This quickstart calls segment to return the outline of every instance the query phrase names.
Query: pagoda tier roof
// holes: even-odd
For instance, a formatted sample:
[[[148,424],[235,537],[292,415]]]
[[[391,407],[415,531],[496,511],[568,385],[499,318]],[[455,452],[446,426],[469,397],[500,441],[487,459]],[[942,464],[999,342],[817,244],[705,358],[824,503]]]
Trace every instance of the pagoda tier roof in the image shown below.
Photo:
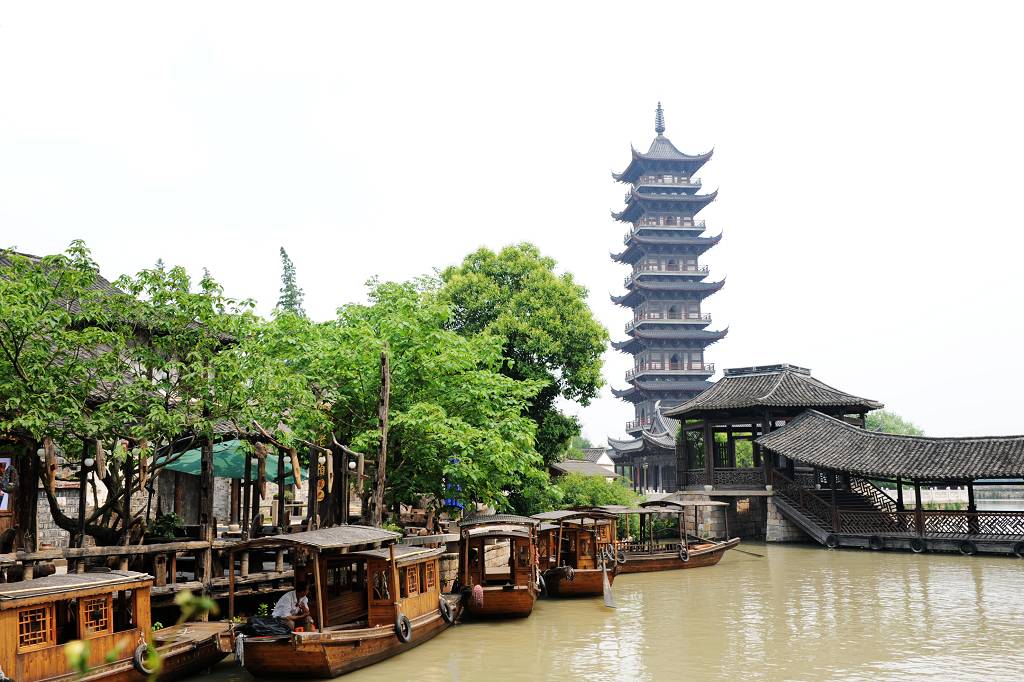
[[[613,460],[616,455],[633,454],[648,451],[659,451],[668,450],[675,453],[675,437],[667,433],[655,434],[644,430],[637,438],[622,440],[608,438],[608,443],[613,451]]]
[[[901,477],[926,480],[963,481],[982,479],[1016,479],[1024,476],[1024,435],[996,437],[962,437],[940,438],[888,434],[869,431],[814,410],[807,410],[780,429],[759,437],[756,442],[768,450],[817,467],[872,477]]]
[[[695,293],[702,294],[702,299],[715,293],[721,289],[725,283],[724,279],[717,282],[685,281],[635,281],[630,286],[630,290],[623,296],[611,296],[612,302],[621,305],[630,306],[637,302],[645,300],[644,292]]]
[[[689,215],[695,215],[717,197],[718,190],[708,194],[670,193],[661,193],[653,194],[639,191],[632,187],[626,198],[626,207],[620,212],[612,211],[611,215],[614,219],[624,222],[633,222],[646,210],[677,210],[681,207],[687,207],[690,211]]]
[[[631,146],[631,161],[627,168],[620,173],[611,173],[614,179],[621,182],[634,183],[648,168],[667,169],[679,169],[691,174],[700,169],[713,155],[713,149],[702,154],[692,155],[681,152],[664,134],[657,134],[646,153],[642,152]]]
[[[678,377],[684,381],[652,381],[634,380],[630,386],[621,390],[612,388],[613,396],[632,402],[644,400],[651,396],[658,395],[668,392],[684,392],[689,393],[705,391],[716,384],[705,380],[695,380],[690,377]]]
[[[725,370],[723,378],[714,384],[713,388],[690,400],[666,411],[666,416],[677,418],[696,418],[722,411],[761,408],[792,408],[843,409],[853,412],[865,412],[884,407],[879,402],[850,394],[830,386],[812,377],[809,369],[786,364],[768,366],[730,369]]]
[[[622,341],[612,342],[612,347],[617,350],[629,353],[634,352],[644,346],[644,341],[660,340],[675,341],[699,341],[703,348],[722,339],[728,334],[728,328],[718,331],[699,329],[667,329],[647,330],[635,329],[631,338]]]
[[[656,237],[637,235],[632,235],[626,245],[626,249],[618,253],[612,253],[611,258],[618,262],[633,263],[641,256],[644,246],[655,246],[682,247],[679,252],[702,254],[719,243],[722,238],[722,233],[711,237]]]

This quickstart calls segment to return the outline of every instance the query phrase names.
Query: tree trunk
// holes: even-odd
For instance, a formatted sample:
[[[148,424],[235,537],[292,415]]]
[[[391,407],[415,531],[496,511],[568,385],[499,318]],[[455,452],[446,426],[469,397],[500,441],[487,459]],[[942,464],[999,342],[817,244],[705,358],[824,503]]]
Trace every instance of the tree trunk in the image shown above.
[[[388,433],[388,419],[390,384],[390,374],[388,358],[386,352],[381,352],[381,385],[378,409],[378,416],[380,427],[380,444],[376,463],[374,488],[370,502],[369,525],[378,527],[382,525],[384,492],[386,483],[386,472]]]
[[[213,518],[214,490],[213,445],[211,437],[204,437],[201,448],[201,459],[199,501],[199,524],[202,526],[211,524]]]

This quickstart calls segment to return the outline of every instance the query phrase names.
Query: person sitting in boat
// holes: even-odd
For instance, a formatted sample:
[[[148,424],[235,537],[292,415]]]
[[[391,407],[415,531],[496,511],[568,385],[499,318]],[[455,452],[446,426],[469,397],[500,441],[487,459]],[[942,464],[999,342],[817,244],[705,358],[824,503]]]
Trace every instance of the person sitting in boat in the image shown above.
[[[289,628],[293,630],[299,626],[305,627],[310,617],[308,598],[308,586],[304,583],[296,583],[294,589],[282,595],[273,609],[272,616],[281,620],[287,624]]]

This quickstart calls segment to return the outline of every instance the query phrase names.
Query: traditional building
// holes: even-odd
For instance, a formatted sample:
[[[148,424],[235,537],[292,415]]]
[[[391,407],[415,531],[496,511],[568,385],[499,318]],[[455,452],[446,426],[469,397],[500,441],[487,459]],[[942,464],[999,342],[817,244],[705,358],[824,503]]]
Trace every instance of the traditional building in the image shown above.
[[[705,347],[725,336],[728,330],[710,331],[711,317],[703,308],[703,300],[723,287],[724,281],[708,282],[708,266],[700,262],[704,253],[720,241],[721,235],[706,236],[706,223],[695,216],[715,198],[718,193],[700,194],[701,181],[693,175],[711,158],[712,151],[692,156],[679,151],[665,135],[664,113],[659,102],[655,120],[656,137],[645,154],[633,149],[631,162],[623,172],[612,175],[618,181],[629,185],[625,208],[612,217],[629,225],[624,241],[626,249],[611,256],[616,261],[632,267],[625,280],[626,294],[612,297],[613,302],[631,309],[634,318],[625,327],[627,339],[613,343],[613,347],[634,357],[634,366],[625,374],[629,387],[613,393],[634,404],[635,416],[625,427],[632,440],[610,440],[618,469],[628,474],[641,489],[675,491],[674,426],[658,418],[659,408],[670,408],[689,400],[711,386],[708,380],[714,373],[714,365],[705,361]]]

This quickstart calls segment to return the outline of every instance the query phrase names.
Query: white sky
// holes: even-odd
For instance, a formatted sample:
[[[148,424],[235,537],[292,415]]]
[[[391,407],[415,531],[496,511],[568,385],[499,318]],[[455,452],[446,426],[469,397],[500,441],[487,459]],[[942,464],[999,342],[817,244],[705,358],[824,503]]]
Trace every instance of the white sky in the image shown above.
[[[617,339],[629,314],[607,300],[621,289],[626,269],[607,258],[621,247],[624,226],[610,219],[626,190],[608,175],[628,164],[630,142],[644,150],[653,136],[653,106],[664,102],[669,139],[686,152],[717,150],[701,174],[706,189],[721,188],[720,198],[700,215],[725,239],[704,258],[728,285],[704,305],[731,334],[706,355],[719,367],[788,362],[810,367],[818,377],[842,389],[881,400],[936,435],[1024,432],[1021,292],[1020,162],[1024,156],[1021,17],[1015,4],[911,3],[716,3],[695,3],[142,3],[0,3],[0,243],[36,253],[60,251],[74,238],[85,239],[109,277],[150,265],[159,257],[197,272],[207,266],[235,297],[256,297],[265,313],[276,302],[281,244],[295,261],[311,315],[326,319],[339,304],[362,299],[369,276],[403,280],[455,262],[477,247],[532,240],[589,288],[593,309]],[[620,434],[633,409],[605,392],[581,414],[588,438]],[[630,359],[608,351],[605,378],[620,388]]]

